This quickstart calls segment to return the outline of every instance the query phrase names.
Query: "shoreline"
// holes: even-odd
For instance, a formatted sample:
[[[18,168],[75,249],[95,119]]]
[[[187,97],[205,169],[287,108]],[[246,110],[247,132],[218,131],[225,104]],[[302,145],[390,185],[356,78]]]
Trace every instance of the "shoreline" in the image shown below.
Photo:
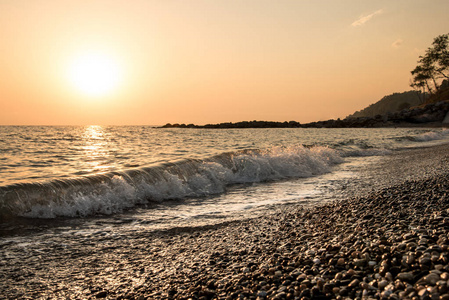
[[[324,299],[365,297],[370,298],[412,298],[433,299],[438,294],[443,299],[449,299],[449,149],[444,145],[428,148],[407,150],[392,154],[368,170],[362,171],[353,190],[343,191],[345,198],[307,209],[298,205],[289,205],[266,217],[197,228],[183,228],[157,232],[137,231],[126,236],[108,236],[101,233],[88,239],[81,236],[44,235],[37,239],[30,238],[27,245],[3,242],[0,246],[0,294],[7,299],[48,297],[54,298],[161,299],[232,299],[243,298],[276,299],[315,298]]]

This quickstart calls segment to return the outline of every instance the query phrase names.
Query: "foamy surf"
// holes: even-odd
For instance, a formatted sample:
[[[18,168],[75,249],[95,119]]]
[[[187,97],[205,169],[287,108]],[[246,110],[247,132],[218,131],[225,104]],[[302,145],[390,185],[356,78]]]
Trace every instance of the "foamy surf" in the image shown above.
[[[439,140],[445,139],[445,138],[449,137],[449,129],[443,129],[440,131],[431,131],[424,133],[418,135],[414,137],[414,140],[418,142],[423,142]]]
[[[265,150],[248,150],[231,153],[226,153],[203,160],[184,160],[152,167],[72,179],[51,181],[43,183],[30,183],[0,187],[1,211],[4,219],[16,216],[32,218],[79,217],[99,214],[110,214],[117,213],[140,204],[192,197],[202,197],[217,194],[224,193],[229,185],[236,184],[262,182],[290,178],[304,178],[330,172],[333,165],[343,162],[341,155],[338,151],[325,147],[314,147],[310,148],[300,146],[296,147],[275,147]]]

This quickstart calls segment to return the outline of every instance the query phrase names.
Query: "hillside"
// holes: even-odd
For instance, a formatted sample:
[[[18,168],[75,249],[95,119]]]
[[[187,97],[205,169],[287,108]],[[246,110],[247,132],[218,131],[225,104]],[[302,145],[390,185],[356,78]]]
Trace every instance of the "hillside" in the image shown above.
[[[347,118],[370,117],[374,117],[377,115],[383,115],[403,110],[404,109],[419,105],[423,103],[423,95],[419,94],[415,91],[408,91],[401,93],[395,93],[384,97],[376,103],[372,104],[364,109],[356,112],[353,114],[348,116]]]

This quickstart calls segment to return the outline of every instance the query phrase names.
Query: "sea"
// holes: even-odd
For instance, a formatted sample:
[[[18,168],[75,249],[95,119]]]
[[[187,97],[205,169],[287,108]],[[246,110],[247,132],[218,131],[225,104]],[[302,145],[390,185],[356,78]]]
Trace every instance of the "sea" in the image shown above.
[[[449,130],[441,128],[391,128],[331,129],[327,128],[239,129],[165,129],[148,126],[0,126],[0,237],[23,236],[46,232],[81,234],[124,234],[135,231],[157,231],[211,225],[260,216],[290,205],[314,205],[335,199],[336,193],[346,186],[355,184],[358,173],[367,166],[395,152],[407,149],[449,143]]]

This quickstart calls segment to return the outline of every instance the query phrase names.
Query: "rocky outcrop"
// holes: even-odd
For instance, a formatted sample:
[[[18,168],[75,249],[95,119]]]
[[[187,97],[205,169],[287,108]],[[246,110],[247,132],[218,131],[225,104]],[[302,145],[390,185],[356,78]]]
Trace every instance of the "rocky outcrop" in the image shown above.
[[[185,124],[172,124],[168,123],[160,128],[195,128],[218,129],[224,129],[229,128],[227,129],[238,128],[297,128],[301,127],[301,123],[294,121],[284,122],[262,121],[242,121],[244,122],[231,123],[233,122],[221,123],[217,124],[195,125],[191,124],[187,125]]]
[[[248,121],[233,123],[226,123],[201,125],[188,124],[171,124],[169,123],[159,128],[202,128],[211,129],[254,128],[359,128],[407,126],[440,126],[444,124],[449,124],[449,116],[445,122],[445,118],[449,111],[449,101],[440,101],[440,102],[428,104],[425,106],[406,109],[393,113],[389,113],[385,115],[377,115],[373,117],[350,117],[343,119],[321,121],[304,124],[295,121],[285,122],[257,121]]]

